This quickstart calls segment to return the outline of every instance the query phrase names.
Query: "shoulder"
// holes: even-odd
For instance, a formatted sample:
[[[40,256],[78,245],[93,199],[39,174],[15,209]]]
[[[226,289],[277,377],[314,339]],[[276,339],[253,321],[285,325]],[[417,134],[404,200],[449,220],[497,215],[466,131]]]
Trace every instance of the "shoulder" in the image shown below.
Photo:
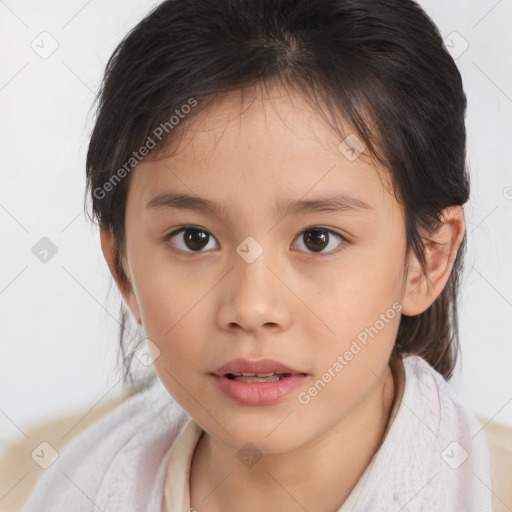
[[[415,355],[407,355],[402,358],[405,382],[402,395],[398,403],[398,410],[382,445],[372,460],[368,477],[353,512],[370,510],[391,511],[400,509],[417,510],[442,510],[446,512],[491,512],[490,458],[484,432],[475,416],[467,405],[454,391],[447,380],[423,359]]]
[[[467,510],[491,510],[491,477],[490,454],[484,427],[477,418],[468,403],[458,394],[447,380],[423,359],[417,356],[410,355],[403,359],[406,376],[406,388],[404,394],[404,403],[420,420],[415,430],[415,442],[432,447],[425,454],[430,461],[429,486],[432,490],[432,502],[448,504]],[[453,510],[448,505],[445,510]]]
[[[465,429],[465,434],[475,435],[483,428],[468,404],[453,388],[450,383],[425,360],[417,355],[407,355],[403,360],[406,379],[406,392],[403,400],[409,399],[422,406],[424,410],[423,416],[428,417],[431,428],[439,435],[446,431]]]
[[[90,510],[105,509],[113,512],[128,507],[132,510],[143,510],[142,505],[146,503],[164,476],[165,458],[171,447],[188,420],[188,415],[176,402],[157,378],[149,387],[131,396],[70,441],[59,454],[56,460],[42,475],[24,506],[21,512],[80,510]]]

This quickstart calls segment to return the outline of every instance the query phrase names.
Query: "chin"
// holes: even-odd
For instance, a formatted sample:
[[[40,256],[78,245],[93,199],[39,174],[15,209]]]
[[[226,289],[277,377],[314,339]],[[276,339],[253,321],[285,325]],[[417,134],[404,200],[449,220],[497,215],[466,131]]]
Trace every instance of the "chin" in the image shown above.
[[[250,445],[257,447],[253,450],[263,453],[275,454],[288,452],[300,446],[303,442],[307,442],[307,439],[302,440],[306,435],[303,425],[292,424],[286,421],[281,421],[287,415],[285,414],[277,421],[272,418],[272,421],[267,420],[259,422],[253,419],[250,422],[246,421],[232,421],[225,423],[219,418],[220,425],[229,425],[225,428],[229,433],[217,425],[213,425],[213,429],[208,428],[208,432],[216,439],[233,450],[238,451],[247,449],[250,451]]]

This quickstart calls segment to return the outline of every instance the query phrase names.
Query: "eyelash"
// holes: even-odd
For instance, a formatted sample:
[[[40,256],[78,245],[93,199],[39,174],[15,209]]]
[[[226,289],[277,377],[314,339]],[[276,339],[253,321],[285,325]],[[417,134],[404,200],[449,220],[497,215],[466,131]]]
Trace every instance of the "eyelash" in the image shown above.
[[[296,239],[304,233],[311,230],[311,231],[316,229],[327,232],[337,237],[342,241],[342,245],[341,249],[336,249],[325,253],[321,252],[307,252],[312,257],[325,257],[339,253],[345,249],[345,246],[350,243],[343,235],[331,229],[321,226],[317,226],[313,225],[306,228],[297,235],[294,240]],[[191,225],[187,225],[179,228],[166,235],[163,240],[167,243],[171,241],[175,236],[189,229],[193,229],[207,233],[213,237],[207,230],[199,226]],[[190,254],[200,254],[207,251],[197,251],[183,250],[171,245],[171,248],[174,252]]]

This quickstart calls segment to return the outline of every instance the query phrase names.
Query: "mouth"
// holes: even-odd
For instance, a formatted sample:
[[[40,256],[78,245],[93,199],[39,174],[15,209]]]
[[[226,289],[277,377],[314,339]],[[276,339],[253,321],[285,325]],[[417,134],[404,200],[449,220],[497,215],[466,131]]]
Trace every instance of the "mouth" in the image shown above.
[[[271,359],[250,360],[241,358],[230,361],[213,372],[214,375],[242,382],[272,382],[288,378],[293,375],[308,375],[306,373],[275,360]]]
[[[228,373],[222,376],[214,375],[215,380],[219,390],[230,400],[242,405],[256,406],[269,405],[278,402],[288,396],[301,385],[303,385],[307,377],[305,373],[285,374],[273,374],[262,376],[262,374],[248,375]]]
[[[303,384],[308,374],[277,361],[270,359],[265,359],[254,361],[243,359],[236,359],[222,366],[215,371],[211,373],[223,393],[233,401],[246,405],[264,405],[276,402],[283,398],[299,386]]]

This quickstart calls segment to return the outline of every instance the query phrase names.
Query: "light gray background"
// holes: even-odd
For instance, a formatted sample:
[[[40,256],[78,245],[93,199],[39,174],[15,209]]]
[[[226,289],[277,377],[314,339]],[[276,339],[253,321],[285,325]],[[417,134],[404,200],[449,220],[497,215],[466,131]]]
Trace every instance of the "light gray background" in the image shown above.
[[[91,106],[107,60],[121,38],[158,2],[126,0],[46,1],[0,0],[0,40],[3,64],[0,70],[1,176],[0,199],[0,332],[0,432],[4,441],[18,440],[29,427],[50,417],[80,412],[121,394],[120,374],[114,371],[118,331],[117,316],[119,299],[115,289],[109,294],[111,280],[100,250],[97,228],[86,219],[82,209],[85,183],[84,161],[92,122]],[[462,356],[451,384],[476,413],[512,426],[512,346],[510,332],[512,316],[512,274],[511,257],[512,183],[511,160],[512,71],[509,51],[512,46],[512,0],[425,0],[420,2],[450,44],[463,78],[468,99],[468,158],[472,181],[471,201],[465,206],[468,247],[460,308]],[[48,237],[58,249],[56,254],[43,264],[31,250],[42,237]],[[58,48],[49,56],[44,54],[58,43]]]

